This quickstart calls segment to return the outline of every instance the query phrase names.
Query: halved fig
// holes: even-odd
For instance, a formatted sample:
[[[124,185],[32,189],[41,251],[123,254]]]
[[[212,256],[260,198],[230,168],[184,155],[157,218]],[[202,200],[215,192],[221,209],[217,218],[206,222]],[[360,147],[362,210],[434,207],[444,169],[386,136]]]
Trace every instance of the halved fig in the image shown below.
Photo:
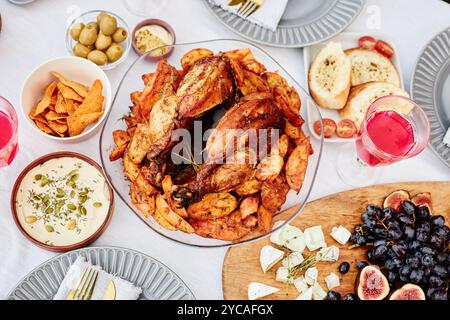
[[[360,300],[382,300],[388,296],[390,290],[388,280],[380,270],[380,269],[375,266],[367,266],[362,269],[357,279],[357,294]]]
[[[390,296],[389,300],[426,300],[425,294],[422,289],[422,288],[414,284],[405,284],[404,286],[399,289],[398,289]]]
[[[401,210],[401,206],[402,202],[406,200],[410,200],[410,193],[404,190],[396,190],[387,196],[384,201],[384,208],[391,208],[396,212],[400,212]]]
[[[412,197],[411,201],[418,207],[427,206],[431,214],[432,212],[432,203],[431,194],[428,192],[423,192],[425,193],[420,193]]]

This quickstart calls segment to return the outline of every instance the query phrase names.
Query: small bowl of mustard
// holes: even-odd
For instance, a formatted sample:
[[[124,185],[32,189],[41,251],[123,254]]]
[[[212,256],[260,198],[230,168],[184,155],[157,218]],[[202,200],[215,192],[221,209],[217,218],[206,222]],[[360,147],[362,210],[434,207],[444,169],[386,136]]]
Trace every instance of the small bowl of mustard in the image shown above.
[[[146,19],[136,25],[133,31],[132,45],[135,52],[139,55],[147,54],[147,58],[151,60],[155,60],[169,56],[173,50],[173,45],[176,41],[175,33],[172,27],[164,21],[159,19]]]

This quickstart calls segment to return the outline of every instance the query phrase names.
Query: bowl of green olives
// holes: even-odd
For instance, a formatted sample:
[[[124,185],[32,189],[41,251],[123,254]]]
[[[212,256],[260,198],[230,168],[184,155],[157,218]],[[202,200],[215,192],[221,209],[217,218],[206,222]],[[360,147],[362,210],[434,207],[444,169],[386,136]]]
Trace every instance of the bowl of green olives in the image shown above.
[[[114,68],[126,59],[130,51],[132,43],[129,28],[126,22],[121,18],[113,13],[100,10],[92,10],[84,13],[74,19],[67,29],[66,38],[66,43],[67,49],[72,55],[87,59],[93,62],[104,70],[110,70]]]

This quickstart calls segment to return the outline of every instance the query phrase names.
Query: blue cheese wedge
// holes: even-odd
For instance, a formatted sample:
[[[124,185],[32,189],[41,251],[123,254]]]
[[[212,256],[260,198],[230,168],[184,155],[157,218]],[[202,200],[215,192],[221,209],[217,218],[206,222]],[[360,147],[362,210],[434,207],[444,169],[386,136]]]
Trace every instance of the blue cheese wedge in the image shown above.
[[[341,286],[340,285],[340,280],[338,276],[334,273],[330,273],[329,275],[324,278],[326,279],[324,279],[327,286],[328,290],[332,290],[333,288]]]
[[[307,289],[301,294],[295,299],[297,300],[312,300],[313,294],[313,288],[311,287]]]
[[[272,233],[270,237],[270,241],[274,244],[281,246],[283,246],[284,242],[283,244],[280,239],[281,232],[282,232],[284,228],[279,229],[281,230],[277,230]],[[285,223],[285,221],[278,221],[274,223],[273,229],[275,229],[279,227]]]
[[[334,262],[338,260],[339,259],[339,255],[340,249],[335,246],[331,246],[329,247],[324,247],[318,252],[317,256],[320,261]]]
[[[304,276],[305,276],[306,283],[311,286],[315,285],[316,282],[318,277],[318,270],[316,267],[312,267],[307,269]]]
[[[450,128],[449,128],[445,136],[444,135],[443,143],[448,147],[450,147]]]
[[[298,228],[294,227],[290,225],[287,225],[283,227],[280,235],[279,240],[281,244],[280,245],[284,246],[287,242],[298,237],[299,237],[303,236],[303,232]]]
[[[297,289],[299,293],[304,293],[309,287],[304,276],[301,276],[296,279],[295,279],[293,283],[296,288]]]
[[[326,292],[324,290],[319,284],[317,281],[313,287],[312,294],[313,301],[314,300],[324,300],[326,296]]]
[[[335,227],[332,229],[331,236],[334,239],[339,243],[343,245],[344,245],[348,242],[349,238],[350,240],[351,232],[344,227],[342,226],[338,226],[340,227]]]
[[[260,255],[260,264],[264,273],[265,273],[269,270],[277,263],[282,260],[284,256],[284,252],[273,247],[269,245],[265,245],[261,250]]]
[[[254,300],[262,298],[270,295],[279,291],[280,291],[280,289],[266,285],[259,283],[255,282],[253,282],[249,284],[248,291],[248,299],[250,300]]]
[[[290,268],[285,267],[281,267],[277,270],[276,275],[276,281],[278,281],[284,283],[289,283],[290,281],[289,272]]]
[[[305,229],[304,233],[305,237],[305,241],[306,245],[310,251],[314,251],[326,246],[326,245],[323,232],[321,226],[316,226]]]
[[[283,259],[282,264],[282,266],[290,268],[296,267],[296,266],[301,264],[304,260],[304,259],[301,253],[299,252],[291,252],[287,257]]]

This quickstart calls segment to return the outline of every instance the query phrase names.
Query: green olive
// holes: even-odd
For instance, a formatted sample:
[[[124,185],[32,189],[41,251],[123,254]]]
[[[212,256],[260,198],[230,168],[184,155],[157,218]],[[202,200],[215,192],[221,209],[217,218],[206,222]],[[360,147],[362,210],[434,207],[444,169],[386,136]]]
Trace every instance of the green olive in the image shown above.
[[[113,43],[108,49],[106,52],[107,57],[110,62],[114,62],[118,60],[122,57],[123,53],[123,50],[121,46],[115,43]]]
[[[87,58],[91,61],[98,65],[104,65],[108,62],[108,58],[105,53],[99,50],[94,50],[89,53]]]
[[[111,45],[112,41],[112,40],[111,36],[105,36],[104,34],[100,33],[97,38],[95,45],[96,49],[99,50],[106,50]]]
[[[77,43],[73,48],[73,54],[76,56],[84,58],[87,58],[88,54],[93,50],[85,46],[80,43]]]
[[[96,21],[97,19],[97,23],[101,23],[99,22],[105,17],[110,15],[105,12],[102,12],[97,16]]]
[[[70,30],[70,34],[72,38],[76,41],[80,40],[79,39],[80,34],[83,29],[84,29],[85,25],[82,23],[76,23],[75,26],[74,24]]]
[[[128,35],[127,31],[123,28],[118,28],[115,33],[114,33],[112,37],[114,42],[116,43],[120,43],[127,39]]]
[[[99,32],[99,24],[96,22],[89,22],[86,26],[94,27],[97,33]]]
[[[86,25],[86,26],[81,32],[79,38],[79,42],[84,45],[87,46],[93,45],[96,41],[98,33],[93,25]]]
[[[107,15],[102,18],[100,22],[100,29],[103,34],[109,36],[113,34],[117,29],[117,19],[109,15]]]

